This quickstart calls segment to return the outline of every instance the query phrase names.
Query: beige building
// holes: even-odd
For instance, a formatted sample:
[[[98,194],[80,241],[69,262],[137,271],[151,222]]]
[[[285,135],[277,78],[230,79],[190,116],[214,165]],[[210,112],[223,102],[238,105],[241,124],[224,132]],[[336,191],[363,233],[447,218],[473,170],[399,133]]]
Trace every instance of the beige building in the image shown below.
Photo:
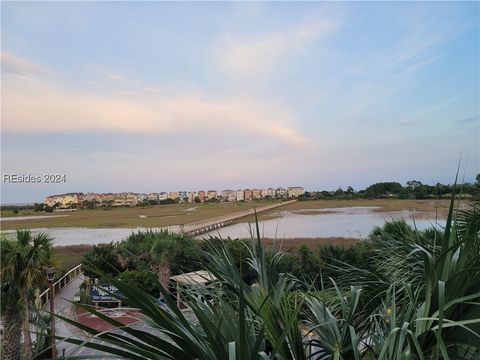
[[[259,189],[253,189],[252,192],[252,200],[257,200],[261,199],[261,190]]]
[[[247,201],[251,201],[252,199],[252,190],[249,189],[245,189],[244,192],[244,200]]]
[[[63,195],[52,195],[47,197],[46,197],[44,201],[45,205],[47,205],[51,207],[56,206],[54,205],[59,204],[59,206],[62,206],[63,202]]]
[[[305,192],[303,187],[288,187],[288,197],[295,198],[304,194]]]
[[[261,197],[262,199],[267,197],[269,194],[268,189],[261,189]]]
[[[107,205],[113,203],[114,199],[115,199],[115,195],[111,193],[107,193],[103,194],[100,194],[99,197],[100,201],[102,204],[103,205]]]
[[[158,193],[149,193],[147,196],[147,200],[150,201],[157,201],[159,200],[159,196]]]
[[[176,192],[169,192],[168,194],[168,198],[171,199],[176,200],[178,197],[178,193]]]
[[[208,192],[207,190],[207,196],[206,194],[207,200],[210,200],[217,197],[217,191],[213,190],[209,190]]]
[[[236,200],[237,201],[243,201],[244,199],[244,191],[240,189],[235,192]]]
[[[100,194],[91,192],[90,192],[83,195],[83,201],[92,201],[90,202],[96,201],[100,201],[99,196],[100,198]]]
[[[197,192],[189,192],[187,193],[188,201],[189,203],[193,203],[196,196],[197,196]]]
[[[221,197],[223,201],[225,201],[232,202],[236,200],[236,192],[233,190],[223,190],[221,193]]]
[[[114,194],[113,206],[135,206],[138,204],[138,200],[136,194],[129,192],[123,192],[125,193],[120,193]]]
[[[206,194],[205,191],[198,191],[198,196],[201,202],[204,202],[206,198]]]
[[[73,205],[74,206],[81,206],[82,200],[82,194],[70,193],[64,195],[63,200],[62,207],[67,208]]]
[[[81,207],[82,205],[83,198],[81,193],[68,193],[66,194],[62,194],[49,196],[45,198],[44,203],[49,206],[52,207],[56,205],[60,208]]]

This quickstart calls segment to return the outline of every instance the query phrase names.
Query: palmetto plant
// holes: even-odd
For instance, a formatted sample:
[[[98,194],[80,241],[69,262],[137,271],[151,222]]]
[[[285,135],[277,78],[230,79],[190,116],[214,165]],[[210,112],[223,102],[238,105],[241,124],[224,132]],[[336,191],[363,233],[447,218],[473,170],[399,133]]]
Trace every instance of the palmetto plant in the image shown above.
[[[377,229],[376,234],[382,241],[374,240],[376,247],[376,254],[372,260],[376,265],[377,274],[366,274],[351,268],[346,268],[345,275],[340,279],[343,284],[364,283],[362,287],[369,295],[365,304],[370,318],[369,342],[375,358],[384,359],[401,359],[405,358],[434,359],[454,357],[467,346],[474,355],[464,355],[473,359],[479,356],[480,342],[480,250],[478,202],[473,202],[471,210],[454,212],[453,200],[444,230],[414,231],[405,232],[402,225],[390,224],[383,229]],[[364,282],[367,277],[376,281]]]
[[[277,250],[267,254],[258,237],[247,244],[247,258],[239,268],[228,247],[217,241],[207,241],[204,257],[207,269],[218,279],[208,287],[192,286],[182,290],[182,297],[194,317],[189,317],[177,308],[176,302],[164,288],[160,287],[166,302],[162,306],[152,297],[127,284],[115,280],[111,280],[125,295],[124,302],[138,309],[151,329],[142,331],[130,326],[125,326],[90,308],[92,313],[124,331],[99,333],[69,319],[65,320],[93,334],[93,340],[86,343],[71,338],[66,341],[93,348],[124,358],[133,359],[408,359],[452,359],[460,353],[464,359],[478,359],[480,344],[480,272],[479,207],[475,204],[467,211],[454,211],[453,200],[445,229],[422,232],[407,229],[394,224],[376,232],[375,255],[370,259],[373,270],[357,269],[341,263],[345,275],[330,281],[334,295],[329,301],[323,301],[322,289],[301,292],[307,286],[291,275],[280,271],[283,254]],[[252,286],[245,283],[241,266],[247,266],[255,274]]]
[[[1,262],[0,271],[2,282],[8,283],[17,289],[19,297],[16,301],[22,304],[22,313],[24,348],[24,354],[27,359],[31,359],[33,355],[30,331],[30,314],[31,290],[36,287],[45,279],[44,269],[50,261],[52,246],[52,239],[47,233],[38,233],[34,234],[27,230],[17,230],[16,236],[15,240],[2,239],[1,244]]]

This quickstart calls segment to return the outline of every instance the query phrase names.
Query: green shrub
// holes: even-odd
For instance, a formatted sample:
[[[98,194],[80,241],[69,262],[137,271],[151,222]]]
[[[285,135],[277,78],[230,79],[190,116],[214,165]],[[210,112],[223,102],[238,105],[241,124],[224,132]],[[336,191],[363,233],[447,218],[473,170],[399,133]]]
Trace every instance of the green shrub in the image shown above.
[[[121,273],[118,279],[121,281],[133,286],[137,287],[143,291],[157,298],[160,294],[160,290],[158,278],[153,272],[145,270],[128,270],[122,273]]]

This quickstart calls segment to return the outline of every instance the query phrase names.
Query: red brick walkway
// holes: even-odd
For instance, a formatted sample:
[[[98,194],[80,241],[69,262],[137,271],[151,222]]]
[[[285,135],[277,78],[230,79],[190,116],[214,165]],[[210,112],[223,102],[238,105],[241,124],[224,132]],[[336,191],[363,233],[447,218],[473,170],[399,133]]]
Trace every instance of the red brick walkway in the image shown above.
[[[98,331],[104,331],[114,329],[116,327],[92,314],[85,309],[80,306],[76,306],[76,315],[79,322],[84,325],[94,329]],[[105,308],[99,310],[105,315],[110,317],[119,322],[125,325],[128,325],[139,321],[139,312],[127,311],[123,309],[115,309]]]

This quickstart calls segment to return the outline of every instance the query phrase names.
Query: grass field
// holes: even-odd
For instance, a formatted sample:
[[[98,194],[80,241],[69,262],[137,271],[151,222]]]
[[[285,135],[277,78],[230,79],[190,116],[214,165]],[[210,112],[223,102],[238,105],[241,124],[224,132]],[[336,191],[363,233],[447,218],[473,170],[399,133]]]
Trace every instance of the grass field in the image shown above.
[[[232,203],[175,204],[154,206],[143,208],[139,207],[127,208],[110,208],[88,209],[65,213],[52,213],[52,217],[22,220],[14,220],[11,216],[8,221],[2,221],[1,226],[2,230],[8,230],[26,228],[78,227],[99,228],[118,228],[141,227],[149,228],[183,224],[204,220],[223,215],[269,204],[274,203],[274,201],[262,201],[257,203],[248,202]],[[57,215],[68,215],[61,217],[53,217]],[[43,213],[39,215],[44,216],[48,214]]]
[[[289,251],[295,248],[300,245],[307,245],[310,249],[315,251],[318,250],[319,246],[329,244],[339,246],[350,247],[361,240],[355,238],[333,237],[324,237],[322,238],[290,238],[282,240],[283,239],[274,239],[266,238],[262,239],[263,244],[268,248],[273,248],[279,249],[283,251]]]
[[[68,271],[76,266],[81,263],[84,254],[90,250],[92,246],[90,245],[72,245],[70,246],[58,246],[54,247],[53,258],[54,265],[62,271]]]
[[[273,202],[262,201],[255,203],[248,202],[240,203],[218,203],[162,205],[143,208],[138,207],[132,208],[105,208],[84,210],[68,213],[59,213],[68,216],[59,217],[41,218],[25,220],[10,220],[1,222],[1,230],[8,230],[24,228],[77,227],[98,228],[161,227],[173,225],[184,224],[207,219],[268,204]],[[379,199],[375,200],[333,200],[299,201],[258,215],[260,220],[275,219],[279,210],[293,211],[299,213],[307,209],[311,215],[311,210],[345,207],[366,206],[379,207],[375,211],[387,212],[391,211],[412,210],[417,211],[417,218],[425,217],[430,218],[436,217],[445,218],[449,204],[449,200],[414,200]],[[325,215],[328,211],[316,213]],[[241,221],[252,220],[254,219],[241,219]],[[59,215],[55,212],[52,216]]]

